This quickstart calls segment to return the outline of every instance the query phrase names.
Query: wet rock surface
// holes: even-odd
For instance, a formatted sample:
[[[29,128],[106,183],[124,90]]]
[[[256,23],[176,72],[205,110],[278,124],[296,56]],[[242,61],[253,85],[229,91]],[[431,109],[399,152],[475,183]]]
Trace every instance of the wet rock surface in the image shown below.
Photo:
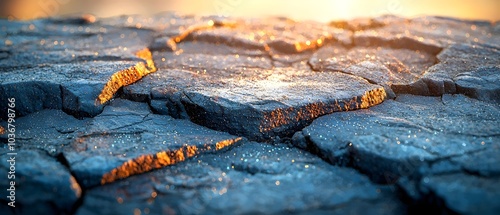
[[[7,160],[10,152],[16,151],[16,209],[7,206],[8,200],[0,199],[2,214],[30,214],[41,211],[51,214],[319,214],[364,214],[369,207],[372,214],[405,214],[417,212],[472,214],[494,214],[499,211],[500,151],[500,37],[497,24],[481,21],[451,19],[444,17],[420,17],[412,19],[390,16],[320,23],[314,22],[298,22],[285,18],[251,19],[190,16],[168,13],[150,16],[124,16],[99,19],[89,16],[82,18],[60,18],[23,21],[0,20],[0,135],[2,160]],[[16,150],[9,149],[8,98],[15,98]],[[0,171],[6,177],[11,167],[8,162],[1,162]],[[1,186],[7,188],[9,180],[1,180]]]

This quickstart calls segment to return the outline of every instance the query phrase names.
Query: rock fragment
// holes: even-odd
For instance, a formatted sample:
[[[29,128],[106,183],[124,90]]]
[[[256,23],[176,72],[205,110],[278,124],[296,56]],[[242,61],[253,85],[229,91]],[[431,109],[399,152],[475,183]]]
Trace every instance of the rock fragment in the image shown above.
[[[232,145],[242,139],[225,133],[218,132],[199,126],[185,120],[176,120],[167,116],[162,116],[151,113],[147,104],[117,99],[112,102],[110,106],[106,106],[103,112],[89,121],[85,126],[76,131],[71,143],[63,149],[63,155],[71,170],[85,188],[107,183],[181,162],[200,153],[217,151]]]
[[[7,103],[5,99],[16,96],[18,103],[16,108],[18,115],[23,116],[46,108],[53,109],[61,109],[70,114],[80,117],[94,116],[101,112],[103,107],[101,104],[113,96],[110,92],[101,97],[99,104],[95,104],[95,100],[110,78],[116,73],[122,70],[145,63],[149,69],[151,65],[142,53],[137,57],[136,52],[147,48],[152,39],[152,33],[148,30],[136,29],[102,25],[97,22],[91,23],[78,19],[45,19],[31,22],[0,20],[0,28],[7,29],[3,36],[4,41],[10,41],[7,46],[1,43],[2,56],[0,60],[0,110],[5,111]]]
[[[42,151],[34,150],[15,150],[16,155],[11,155],[7,153],[13,152],[3,147],[0,151],[0,157],[2,161],[0,164],[0,173],[6,178],[0,180],[0,184],[4,189],[1,190],[2,199],[0,208],[3,214],[35,214],[41,212],[53,214],[66,214],[71,213],[82,193],[82,189],[75,179],[70,173],[67,168],[60,163],[54,158]],[[8,206],[8,196],[13,196],[14,207]],[[7,179],[7,175],[12,175],[16,178]],[[13,162],[14,170],[12,170],[12,166],[9,162]],[[8,174],[9,170],[14,173]],[[15,182],[12,186],[11,182]]]

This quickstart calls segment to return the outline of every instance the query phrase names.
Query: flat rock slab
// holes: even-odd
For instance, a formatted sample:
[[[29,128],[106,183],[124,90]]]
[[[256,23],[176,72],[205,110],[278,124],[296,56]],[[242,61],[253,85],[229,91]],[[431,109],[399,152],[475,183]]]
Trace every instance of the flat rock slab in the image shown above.
[[[96,188],[88,192],[76,214],[82,215],[99,213],[112,214],[144,213],[155,214],[167,213],[184,214],[220,214],[229,211],[236,214],[275,214],[285,212],[299,214],[329,214],[362,213],[365,207],[373,208],[372,212],[378,214],[398,214],[406,209],[401,203],[387,195],[394,191],[387,187],[374,185],[364,176],[351,169],[335,167],[308,153],[295,148],[250,142],[246,142],[224,153],[200,155],[189,161],[180,164],[142,175],[132,177],[127,180]]]
[[[70,115],[67,114],[60,110],[50,109],[45,109],[25,116],[17,118],[14,124],[16,127],[16,141],[17,147],[28,150],[34,150],[36,149],[44,151],[52,156],[57,156],[61,151],[63,147],[71,143],[76,135],[76,131],[80,129],[88,123],[88,119],[79,120]],[[0,139],[4,142],[8,142],[8,132],[0,135]],[[7,121],[1,121],[0,126],[7,128]]]
[[[158,111],[179,116],[188,116],[192,121],[205,126],[258,140],[265,140],[277,136],[284,136],[289,135],[318,116],[334,112],[365,108],[382,102],[385,97],[385,90],[380,86],[372,84],[361,78],[351,75],[333,72],[320,73],[309,70],[300,70],[289,67],[272,69],[268,59],[261,57],[226,55],[182,54],[177,56],[171,52],[154,52],[155,59],[159,71],[144,78],[135,84],[128,86],[124,89],[126,95],[133,98],[139,98],[151,96],[151,103]],[[207,60],[214,62],[206,64]]]
[[[484,186],[492,186],[499,181],[498,168],[493,163],[499,162],[500,134],[500,106],[471,99],[461,95],[445,95],[441,97],[428,97],[401,95],[394,100],[388,100],[378,106],[365,110],[330,114],[315,120],[310,126],[294,135],[294,144],[300,147],[310,149],[331,162],[354,167],[369,175],[373,180],[384,183],[393,183],[401,177],[409,178],[417,181],[424,177],[435,177],[441,182],[440,175],[453,173],[469,175],[473,177],[479,175],[487,178]],[[472,211],[472,205],[464,206],[459,202],[454,201],[455,197],[449,189],[451,185],[439,184],[433,184],[423,179],[422,186],[429,186],[432,191],[440,190],[439,194],[435,194],[446,201],[448,207],[458,212]],[[475,186],[468,187],[468,179],[464,179],[461,192],[475,195],[479,198],[488,199],[490,195],[498,195],[498,191],[484,189],[481,184],[477,186],[482,191],[477,191]],[[484,203],[485,210],[492,211],[499,204]]]
[[[82,128],[76,137],[74,142],[64,150],[63,154],[75,176],[82,182],[83,186],[91,186],[110,182],[180,162],[199,153],[218,150],[237,142],[240,138],[221,132],[217,132],[194,124],[185,120],[176,120],[170,117],[157,115],[151,113],[147,104],[120,100],[116,100],[104,109],[103,113],[95,117],[87,126]]]
[[[81,117],[95,116],[102,111],[103,105],[96,104],[97,98],[114,73],[131,67],[144,60],[135,55],[136,52],[147,47],[153,38],[149,30],[116,27],[91,22],[82,18],[74,18],[70,19],[46,19],[27,22],[0,20],[0,28],[5,29],[1,34],[0,45],[0,85],[1,111],[7,111],[6,98],[17,97],[17,114],[23,116],[46,108],[55,109],[61,109],[70,114]]]
[[[103,109],[102,113],[91,119],[79,120],[59,110],[45,110],[22,117],[17,120],[18,148],[25,150],[43,150],[55,157],[62,153],[62,158],[67,164],[77,180],[84,187],[96,186],[102,183],[107,183],[133,175],[145,172],[182,161],[199,153],[216,151],[231,145],[241,139],[226,133],[214,131],[185,120],[177,120],[167,116],[152,114],[147,104],[117,99]],[[0,136],[7,142],[8,133]],[[55,120],[53,124],[50,120]]]
[[[294,67],[293,63],[310,55],[300,53],[321,45],[295,50],[296,43],[300,46],[302,40],[321,44],[326,43],[326,38],[340,41],[345,31],[338,29],[334,32],[325,32],[329,28],[319,27],[317,23],[300,25],[292,28],[290,21],[272,18],[269,22],[276,23],[279,29],[275,29],[268,25],[259,24],[255,20],[245,24],[236,22],[236,27],[224,26],[224,21],[221,27],[188,32],[187,40],[176,45],[174,50],[163,48],[156,42],[152,49],[155,63],[159,70],[138,82],[123,89],[125,97],[141,101],[147,100],[157,112],[183,118],[188,118],[198,124],[255,140],[267,140],[277,137],[290,135],[319,116],[337,111],[365,108],[382,102],[387,97],[383,88],[353,75],[337,73],[315,73],[309,67],[301,68]],[[276,32],[281,29],[291,33],[293,29],[303,29],[297,32],[301,41],[291,40],[291,37],[278,37]],[[258,28],[268,29],[270,32],[256,35],[249,30]],[[310,25],[317,26],[308,33],[303,28]],[[282,56],[293,55],[291,59]]]
[[[313,54],[309,61],[309,63],[315,71],[337,71],[365,78],[371,82],[384,86],[390,97],[396,97],[392,89],[393,88],[401,85],[405,86],[413,83],[418,80],[426,70],[437,62],[435,55],[419,50],[412,50],[408,48],[374,47],[365,47],[361,46],[347,47],[342,45],[334,44],[323,47]]]

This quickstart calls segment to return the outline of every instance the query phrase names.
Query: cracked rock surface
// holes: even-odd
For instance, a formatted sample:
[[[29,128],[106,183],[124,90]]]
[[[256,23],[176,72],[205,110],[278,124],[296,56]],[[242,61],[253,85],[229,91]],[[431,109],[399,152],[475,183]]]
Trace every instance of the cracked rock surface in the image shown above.
[[[500,45],[498,23],[442,17],[419,17],[411,19],[392,16],[335,21],[328,23],[298,22],[285,18],[268,18],[264,19],[182,15],[167,12],[151,16],[123,16],[99,19],[74,17],[19,21],[0,20],[0,158],[0,173],[6,176],[12,167],[6,160],[16,151],[16,209],[8,206],[9,199],[0,199],[2,214],[187,214],[366,214],[396,214],[432,213],[457,214],[496,214],[500,209]],[[8,98],[15,98],[16,145],[13,151],[9,146]],[[0,180],[3,196],[8,196],[9,180]]]
[[[184,214],[218,214],[230,211],[237,214],[277,214],[285,212],[297,214],[308,214],[312,213],[325,214],[363,213],[361,206],[375,208],[374,213],[387,214],[397,214],[405,210],[404,205],[390,195],[396,190],[389,187],[374,185],[364,176],[351,169],[331,166],[317,157],[294,148],[251,142],[246,142],[224,153],[203,155],[179,165],[131,178],[127,181],[123,181],[91,190],[86,195],[80,210],[77,214],[113,213],[118,210],[131,214],[136,210],[153,214],[176,212]],[[130,190],[130,184],[138,184],[136,188]]]
[[[500,158],[500,107],[496,104],[487,103],[471,99],[461,95],[444,95],[440,97],[426,97],[406,95],[400,95],[394,100],[386,101],[382,104],[367,110],[337,113],[319,118],[301,132],[295,133],[293,142],[296,146],[310,150],[332,163],[353,167],[368,175],[374,181],[382,183],[400,183],[405,188],[413,186],[411,195],[417,200],[421,200],[424,196],[432,196],[443,201],[446,206],[454,211],[467,214],[481,212],[493,213],[500,207],[490,199],[500,195],[498,188],[492,189],[499,181],[497,164]],[[453,185],[446,182],[446,178],[452,177],[456,174]],[[468,195],[475,196],[474,202],[467,199]],[[417,183],[412,186],[407,183]]]

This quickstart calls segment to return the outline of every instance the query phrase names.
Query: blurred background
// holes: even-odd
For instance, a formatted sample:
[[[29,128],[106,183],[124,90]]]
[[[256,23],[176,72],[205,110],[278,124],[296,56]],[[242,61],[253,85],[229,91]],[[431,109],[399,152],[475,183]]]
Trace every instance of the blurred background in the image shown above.
[[[308,1],[298,0],[187,0],[0,0],[0,16],[4,18],[17,19],[31,19],[52,16],[90,14],[100,17],[105,17],[126,14],[152,14],[163,11],[174,11],[184,14],[214,15],[247,17],[276,16],[285,16],[297,20],[312,20],[324,22],[341,19],[350,19],[358,17],[371,17],[386,14],[393,14],[406,17],[412,17],[422,15],[431,15],[448,16],[466,19],[480,19],[492,21],[500,21],[500,0],[350,0],[312,0]]]

